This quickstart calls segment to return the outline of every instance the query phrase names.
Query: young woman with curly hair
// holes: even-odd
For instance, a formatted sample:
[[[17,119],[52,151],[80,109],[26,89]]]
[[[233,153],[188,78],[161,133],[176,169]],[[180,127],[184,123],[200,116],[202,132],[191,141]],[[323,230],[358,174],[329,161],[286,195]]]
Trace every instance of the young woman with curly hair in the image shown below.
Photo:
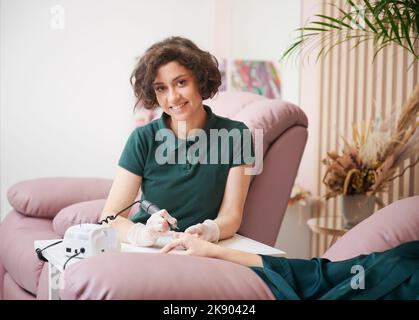
[[[150,46],[139,60],[131,76],[131,80],[137,100],[136,107],[161,108],[163,112],[161,117],[142,127],[136,128],[130,135],[120,158],[112,187],[102,214],[102,218],[114,214],[134,201],[141,186],[142,198],[152,202],[162,210],[150,216],[142,210],[129,219],[127,210],[110,223],[118,232],[121,240],[138,246],[150,246],[177,224],[177,229],[212,242],[231,237],[239,228],[242,218],[244,205],[250,182],[250,176],[245,174],[245,167],[253,164],[253,158],[243,156],[242,148],[237,152],[237,143],[229,141],[227,151],[213,141],[207,141],[205,152],[200,153],[198,161],[192,161],[188,156],[202,136],[209,138],[212,130],[239,133],[240,147],[246,144],[252,151],[253,145],[251,139],[244,139],[245,131],[249,130],[243,123],[218,116],[212,112],[211,108],[203,104],[203,100],[214,97],[221,83],[221,76],[216,58],[208,52],[201,49],[190,40],[180,37],[171,37]],[[215,154],[216,161],[208,161],[209,157]],[[189,154],[185,160],[182,152]]]

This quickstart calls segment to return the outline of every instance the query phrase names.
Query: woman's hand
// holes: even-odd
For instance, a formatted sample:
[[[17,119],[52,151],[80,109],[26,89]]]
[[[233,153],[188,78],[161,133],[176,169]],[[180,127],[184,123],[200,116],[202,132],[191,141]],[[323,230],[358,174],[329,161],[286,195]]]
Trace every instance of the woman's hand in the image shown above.
[[[175,235],[176,239],[165,245],[161,250],[162,253],[172,253],[188,255],[207,257],[216,257],[216,253],[220,248],[219,246],[199,238],[197,236],[186,233],[176,233]],[[178,247],[185,249],[186,250],[173,250]]]
[[[151,215],[151,217],[147,220],[146,225],[139,223],[134,224],[129,230],[127,236],[128,242],[134,245],[139,246],[146,246],[146,247],[154,245],[160,236],[162,236],[168,233],[170,229],[169,224],[175,227],[177,220],[173,217],[165,210],[163,209]]]
[[[220,230],[217,224],[214,220],[207,219],[203,223],[199,223],[195,225],[191,226],[185,230],[185,233],[191,234],[196,236],[204,240],[211,242],[217,243],[219,239],[220,235]]]
[[[167,210],[163,209],[151,215],[151,217],[147,220],[146,224],[146,228],[152,233],[156,235],[161,236],[167,233],[170,229],[169,223],[172,226],[176,226],[177,222],[176,218],[172,217],[168,212]]]

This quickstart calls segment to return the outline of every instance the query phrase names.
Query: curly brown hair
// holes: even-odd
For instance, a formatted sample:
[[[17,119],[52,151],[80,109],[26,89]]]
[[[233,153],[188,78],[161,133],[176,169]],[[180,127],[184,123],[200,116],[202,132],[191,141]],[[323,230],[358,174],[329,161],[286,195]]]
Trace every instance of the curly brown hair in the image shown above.
[[[134,109],[140,104],[147,109],[153,109],[158,107],[158,103],[153,86],[157,71],[159,67],[173,61],[177,62],[191,71],[197,80],[200,95],[202,96],[203,100],[211,98],[216,94],[221,83],[221,75],[218,66],[217,58],[208,52],[202,50],[190,40],[182,37],[170,37],[162,41],[156,43],[146,50],[144,54],[139,60],[131,76],[130,81],[137,99]]]

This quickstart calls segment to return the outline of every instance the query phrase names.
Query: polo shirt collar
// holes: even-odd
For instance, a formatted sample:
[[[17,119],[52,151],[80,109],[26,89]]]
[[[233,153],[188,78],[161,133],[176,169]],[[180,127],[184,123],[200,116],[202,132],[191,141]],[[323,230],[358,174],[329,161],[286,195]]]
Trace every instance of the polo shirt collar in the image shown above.
[[[190,137],[186,140],[177,138],[172,130],[166,126],[166,122],[170,117],[164,111],[161,116],[158,120],[158,126],[159,130],[162,129],[170,130],[174,137],[175,144],[169,143],[169,139],[164,140],[165,145],[169,151],[173,151],[184,145],[188,141],[195,141],[195,136]],[[204,109],[207,113],[207,119],[203,129],[208,138],[210,135],[210,129],[213,128],[216,122],[216,117],[213,113],[210,107],[206,105],[203,105]]]

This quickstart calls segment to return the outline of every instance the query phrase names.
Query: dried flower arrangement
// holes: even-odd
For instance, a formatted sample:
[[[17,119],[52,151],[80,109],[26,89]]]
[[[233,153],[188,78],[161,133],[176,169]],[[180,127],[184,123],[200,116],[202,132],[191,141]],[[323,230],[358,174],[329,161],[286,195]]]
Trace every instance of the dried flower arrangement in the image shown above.
[[[416,130],[419,125],[418,119],[419,109],[419,85],[416,85],[415,90],[402,109],[398,121],[393,121],[393,117],[384,122],[376,121],[368,126],[362,124],[360,130],[354,125],[353,130],[353,142],[349,143],[345,138],[342,154],[333,151],[327,153],[327,157],[322,161],[327,167],[323,180],[326,187],[326,194],[324,198],[328,199],[342,194],[347,195],[361,194],[371,196],[379,192],[386,191],[393,180],[401,176],[410,168],[416,165],[419,161],[419,157],[401,172],[397,174],[398,167],[407,159],[419,153],[419,130]]]

